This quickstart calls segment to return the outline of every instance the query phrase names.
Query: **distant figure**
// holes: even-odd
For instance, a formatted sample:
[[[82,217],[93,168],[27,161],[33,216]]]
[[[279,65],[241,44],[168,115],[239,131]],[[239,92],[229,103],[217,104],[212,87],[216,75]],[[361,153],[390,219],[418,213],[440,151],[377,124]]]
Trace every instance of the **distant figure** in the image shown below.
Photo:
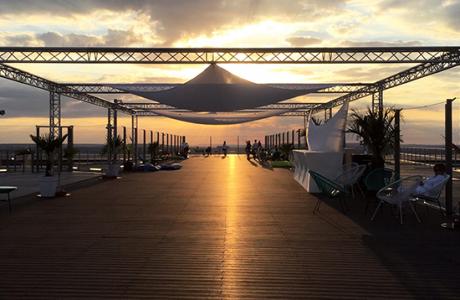
[[[257,146],[257,152],[256,154],[259,160],[260,160],[261,156],[261,152],[263,151],[262,145],[260,140],[259,139]]]
[[[434,174],[434,176],[429,177],[420,183],[420,184],[416,189],[416,194],[420,195],[431,196],[427,193],[432,189],[446,179],[446,168],[444,164],[435,164],[433,168]]]
[[[257,158],[258,150],[258,145],[257,140],[254,140],[254,142],[252,146],[252,152],[254,160],[258,159]]]
[[[251,144],[249,140],[246,143],[245,152],[246,150],[247,160],[250,160],[251,148]]]
[[[206,156],[210,156],[212,154],[212,150],[211,146],[208,146],[205,151],[206,151]]]
[[[187,159],[188,158],[189,150],[189,146],[187,142],[185,142],[183,146],[183,157]]]
[[[227,155],[227,145],[225,140],[222,147],[223,155],[224,153],[224,159]]]

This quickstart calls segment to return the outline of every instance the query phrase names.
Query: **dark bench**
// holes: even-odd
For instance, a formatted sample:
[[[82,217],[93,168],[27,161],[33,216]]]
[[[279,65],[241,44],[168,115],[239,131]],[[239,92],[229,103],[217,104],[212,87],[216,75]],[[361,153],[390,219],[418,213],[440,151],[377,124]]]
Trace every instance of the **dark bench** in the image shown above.
[[[4,201],[3,202],[7,201],[8,203],[8,207],[10,214],[12,210],[12,209],[10,193],[18,189],[14,186],[0,186],[0,194],[7,194],[7,200],[1,200],[0,201]]]

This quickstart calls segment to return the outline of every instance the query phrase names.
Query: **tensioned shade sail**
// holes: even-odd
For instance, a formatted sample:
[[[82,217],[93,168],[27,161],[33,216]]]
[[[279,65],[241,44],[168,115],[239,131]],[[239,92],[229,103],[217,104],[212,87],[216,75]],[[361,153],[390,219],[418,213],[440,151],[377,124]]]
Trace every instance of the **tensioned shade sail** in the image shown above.
[[[241,78],[220,67],[215,64],[212,64],[201,73],[189,81],[183,84],[173,88],[161,91],[140,91],[129,86],[113,85],[117,88],[133,94],[181,109],[185,109],[197,112],[227,112],[245,109],[251,109],[262,106],[272,104],[324,88],[324,86],[313,86],[308,89],[296,90],[277,88],[251,82]]]
[[[226,125],[243,123],[262,119],[281,114],[288,111],[290,110],[276,110],[253,112],[219,112],[215,113],[211,112],[202,113],[198,112],[183,112],[171,111],[159,110],[154,112],[159,115],[182,121],[199,124],[216,125]]]

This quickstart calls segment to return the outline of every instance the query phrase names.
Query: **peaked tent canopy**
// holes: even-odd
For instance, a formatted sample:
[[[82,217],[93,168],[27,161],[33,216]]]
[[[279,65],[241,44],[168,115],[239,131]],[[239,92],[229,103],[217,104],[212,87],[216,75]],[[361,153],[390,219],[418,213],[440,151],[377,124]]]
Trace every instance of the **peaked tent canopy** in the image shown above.
[[[251,82],[241,78],[220,67],[215,64],[212,64],[201,73],[186,83],[170,89],[161,91],[141,91],[125,86],[116,85],[116,87],[130,93],[181,109],[185,109],[197,112],[230,112],[245,109],[251,109],[271,104],[315,91],[325,87],[320,85],[313,85],[311,89],[295,90],[277,88]]]
[[[258,112],[236,112],[232,113],[224,112],[219,112],[215,113],[209,112],[185,112],[169,111],[159,110],[154,112],[161,116],[162,116],[186,122],[194,123],[198,124],[215,125],[223,125],[238,124],[262,119],[278,115],[288,111],[289,110],[273,110]]]

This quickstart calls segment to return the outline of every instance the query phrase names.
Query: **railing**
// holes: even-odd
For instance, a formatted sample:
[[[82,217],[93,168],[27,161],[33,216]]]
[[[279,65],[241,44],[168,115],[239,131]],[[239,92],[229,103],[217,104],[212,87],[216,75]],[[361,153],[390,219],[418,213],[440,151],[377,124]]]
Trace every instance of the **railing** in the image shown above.
[[[416,163],[433,165],[439,163],[445,162],[446,157],[444,148],[431,148],[409,147],[402,147],[401,150],[401,161]],[[460,155],[455,150],[452,157],[454,165],[460,163],[457,159],[460,159]]]
[[[38,159],[35,153],[26,155],[18,154],[16,150],[0,150],[0,172],[43,172],[46,167],[46,161],[43,153],[39,153]],[[81,150],[72,158],[72,163],[70,166],[70,161],[63,157],[61,164],[61,170],[66,171],[73,166],[73,170],[89,171],[94,168],[105,168],[108,160],[107,154],[103,154],[95,150]],[[170,158],[174,156],[172,152],[164,151],[162,153],[161,148],[157,155],[152,155],[147,150],[144,158],[142,145],[139,146],[138,153],[138,157],[146,162],[150,162],[154,158]],[[119,153],[117,156],[118,161],[123,162],[123,153]],[[130,155],[125,155],[127,160],[132,159],[132,154]],[[55,165],[55,169],[57,169],[58,162],[56,158]]]

